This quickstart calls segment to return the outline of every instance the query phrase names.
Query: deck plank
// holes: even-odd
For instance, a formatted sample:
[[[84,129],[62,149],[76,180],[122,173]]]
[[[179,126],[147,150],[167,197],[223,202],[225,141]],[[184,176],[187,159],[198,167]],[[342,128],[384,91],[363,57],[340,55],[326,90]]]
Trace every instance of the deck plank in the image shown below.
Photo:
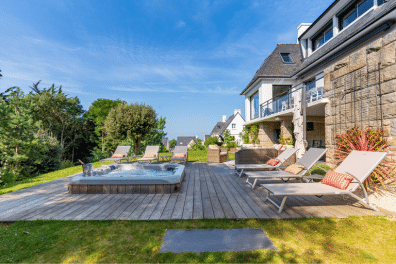
[[[129,206],[138,198],[140,194],[131,194],[133,195],[128,195],[126,199],[124,199],[123,203],[117,208],[111,214],[106,217],[106,220],[113,220],[120,216],[126,209]]]
[[[139,216],[143,213],[147,206],[151,202],[155,195],[156,194],[148,194],[144,200],[142,202],[133,212],[127,219],[128,220],[138,220]]]
[[[183,210],[182,219],[191,219],[193,218],[194,202],[194,176],[193,169],[194,171],[194,166],[192,163],[189,167],[189,174],[187,187],[186,192],[184,205]],[[178,207],[174,208],[177,209],[177,208]],[[172,219],[174,219],[173,216]]]
[[[139,194],[139,196],[122,212],[116,219],[125,220],[129,219],[128,218],[136,209],[143,201],[147,196],[149,194]]]
[[[244,219],[245,218],[249,218],[246,214],[245,212],[240,205],[236,199],[240,197],[234,197],[234,196],[229,189],[222,179],[221,175],[218,173],[216,173],[216,178],[226,197],[231,206],[237,217],[238,218]],[[256,219],[257,215],[253,213],[252,215],[254,219],[255,217]],[[214,173],[213,170],[212,173]],[[251,212],[249,211],[248,211],[249,213]]]
[[[199,175],[198,179],[200,180],[201,192],[203,211],[203,217],[206,218],[215,218],[212,204],[209,193],[208,186],[207,184],[204,170],[205,164],[200,164],[199,169]]]
[[[194,163],[194,179],[193,204],[193,214],[192,218],[195,219],[199,219],[203,218],[204,214],[203,213],[203,203],[201,189],[201,182],[199,178],[199,163]]]
[[[178,199],[178,196],[181,194],[171,194],[167,203],[160,217],[161,220],[170,220],[172,219],[172,215]],[[181,214],[182,216],[182,211]]]
[[[202,165],[202,176],[200,177],[204,178],[204,181],[206,185],[206,187],[208,191],[208,195],[211,203],[213,214],[213,218],[224,218],[225,216],[224,212],[219,199],[216,193],[216,191],[212,181],[211,181],[207,168],[207,164]],[[205,215],[205,210],[204,212],[204,217]],[[211,213],[206,213],[209,214]]]
[[[149,220],[151,216],[161,199],[163,195],[164,194],[156,194],[152,200],[147,206],[143,213],[140,215],[138,219],[141,220]]]
[[[160,220],[161,216],[164,211],[169,199],[171,195],[172,194],[163,194],[160,201],[159,202],[150,217],[149,220]]]
[[[226,218],[238,218],[233,208],[227,198],[225,193],[224,193],[222,188],[220,184],[215,175],[209,167],[210,166],[207,166],[207,170],[209,174],[209,178],[211,181],[218,197],[222,208]],[[245,216],[243,212],[242,216]]]

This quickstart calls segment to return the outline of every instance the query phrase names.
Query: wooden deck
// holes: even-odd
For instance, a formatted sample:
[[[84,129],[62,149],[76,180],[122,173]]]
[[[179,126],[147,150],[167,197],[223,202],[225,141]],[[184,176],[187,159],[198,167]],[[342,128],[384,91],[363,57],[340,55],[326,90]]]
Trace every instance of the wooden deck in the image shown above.
[[[63,178],[12,193],[0,196],[0,221],[5,221],[47,219],[72,220],[104,220],[113,219],[136,220],[163,220],[213,218],[256,218],[267,219],[321,217],[333,217],[344,218],[351,215],[383,215],[383,213],[372,210],[351,197],[344,199],[340,196],[324,196],[320,198],[313,196],[289,197],[284,211],[280,215],[271,203],[265,201],[262,187],[252,190],[244,183],[245,179],[237,177],[233,169],[223,164],[193,163],[187,163],[185,180],[179,193],[169,194],[71,194],[67,193],[67,185],[70,177]]]

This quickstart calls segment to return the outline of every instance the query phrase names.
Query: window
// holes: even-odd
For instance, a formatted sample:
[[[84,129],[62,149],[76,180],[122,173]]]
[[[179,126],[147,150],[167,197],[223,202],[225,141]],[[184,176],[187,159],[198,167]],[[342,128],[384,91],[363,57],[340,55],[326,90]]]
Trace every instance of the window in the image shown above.
[[[317,81],[313,80],[306,83],[306,91],[309,91],[315,88],[316,86],[316,82]]]
[[[217,126],[218,129],[220,129],[220,126]]]
[[[255,94],[254,94],[250,97],[251,109],[251,119],[254,119],[259,117],[259,95],[257,91]]]
[[[312,40],[313,51],[314,51],[320,47],[325,43],[330,40],[333,36],[333,24],[331,23],[329,23],[324,29],[318,32]]]
[[[360,0],[362,1],[357,1],[353,2],[343,10],[342,10],[338,16],[339,20],[339,30],[343,29],[352,23],[355,19],[359,17],[369,10],[370,8],[374,6],[374,0]],[[377,5],[380,5],[384,3],[384,1],[379,0]]]
[[[236,124],[232,124],[232,129],[236,129]]]
[[[314,123],[312,122],[307,122],[307,128],[306,126],[307,131],[314,131]]]
[[[294,63],[294,61],[290,53],[280,53],[282,59],[284,63]]]
[[[272,97],[279,97],[284,95],[290,90],[292,86],[290,85],[273,85],[272,88]]]

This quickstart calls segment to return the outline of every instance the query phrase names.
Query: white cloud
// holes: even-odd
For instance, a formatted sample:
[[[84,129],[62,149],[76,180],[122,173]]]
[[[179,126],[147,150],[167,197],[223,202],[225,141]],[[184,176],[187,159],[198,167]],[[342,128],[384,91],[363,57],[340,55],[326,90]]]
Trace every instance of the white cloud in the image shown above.
[[[178,20],[177,27],[180,28],[186,26],[186,22],[181,20],[179,22]]]

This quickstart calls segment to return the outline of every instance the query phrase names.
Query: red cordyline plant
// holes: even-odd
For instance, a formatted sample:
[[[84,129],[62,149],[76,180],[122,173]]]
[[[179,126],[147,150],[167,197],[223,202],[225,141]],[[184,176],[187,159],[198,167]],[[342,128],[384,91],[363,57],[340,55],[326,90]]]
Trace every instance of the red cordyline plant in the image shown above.
[[[340,164],[348,155],[352,150],[365,151],[372,151],[381,152],[386,151],[389,146],[386,139],[383,139],[383,129],[362,129],[355,127],[347,130],[346,134],[336,134],[336,158]],[[365,187],[369,189],[375,189],[378,184],[385,186],[385,183],[394,183],[396,180],[396,163],[385,159],[373,172],[366,180],[364,183]]]

